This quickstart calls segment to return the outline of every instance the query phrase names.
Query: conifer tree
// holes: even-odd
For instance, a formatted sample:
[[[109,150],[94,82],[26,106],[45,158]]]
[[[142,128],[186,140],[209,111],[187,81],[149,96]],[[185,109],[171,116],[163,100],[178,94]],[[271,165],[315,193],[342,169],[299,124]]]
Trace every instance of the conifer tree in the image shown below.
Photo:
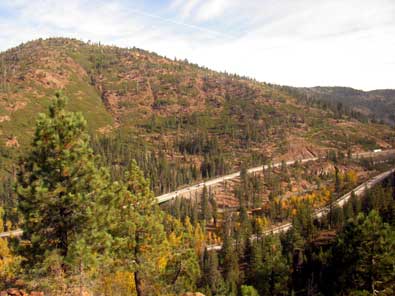
[[[57,93],[50,106],[48,115],[40,114],[36,124],[36,129],[31,149],[26,158],[22,160],[17,178],[16,190],[19,200],[19,209],[23,216],[22,228],[24,232],[23,239],[28,242],[21,250],[22,255],[27,259],[26,263],[32,266],[43,263],[48,256],[59,255],[63,271],[70,271],[73,260],[88,259],[80,253],[87,244],[88,237],[96,236],[100,231],[96,228],[100,202],[106,190],[109,186],[109,175],[106,170],[98,168],[94,154],[89,145],[89,137],[86,131],[86,122],[81,114],[65,111],[66,99]]]
[[[313,212],[312,205],[308,202],[303,202],[298,205],[297,210],[297,215],[294,217],[293,222],[293,226],[295,230],[295,232],[299,232],[300,235],[306,240],[308,240],[312,238],[315,231],[315,229],[313,221]]]
[[[199,232],[200,226],[193,227],[187,216],[184,224],[180,221],[168,215],[165,218],[163,225],[165,226],[167,234],[167,243],[166,252],[163,253],[159,262],[166,266],[162,275],[160,285],[165,288],[168,293],[172,292],[178,294],[187,291],[196,291],[197,283],[200,277],[200,269],[197,249],[203,244],[201,234]],[[158,271],[160,271],[161,264],[158,264]]]
[[[224,288],[225,290],[224,282],[221,274],[218,268],[218,257],[215,251],[210,252],[205,250],[203,258],[203,280],[204,284],[208,286],[209,292],[213,295],[220,295],[225,293]]]
[[[335,166],[335,192],[337,196],[337,198],[340,192],[340,188],[341,184],[340,181],[339,170],[337,166]]]
[[[190,207],[191,207],[190,209],[191,217],[191,221],[193,225],[197,225],[199,219],[198,206],[197,197],[195,194],[195,198],[194,201],[189,203]]]
[[[211,218],[211,213],[209,203],[208,191],[206,186],[204,186],[203,191],[201,197],[201,214],[200,216],[201,220],[205,220],[207,223]]]
[[[135,161],[131,161],[130,168],[125,174],[123,184],[119,189],[114,200],[112,201],[111,210],[109,214],[109,232],[113,240],[112,247],[113,256],[115,260],[115,268],[126,271],[133,272],[136,290],[138,296],[146,295],[153,292],[149,290],[154,288],[153,284],[160,275],[156,267],[165,250],[164,249],[166,237],[162,222],[162,214],[155,198],[150,188],[149,182],[138,167]]]
[[[343,209],[336,205],[335,205],[332,210],[330,214],[332,216],[330,217],[331,225],[335,228],[341,228],[344,222],[344,214]]]
[[[233,231],[232,227],[231,216],[225,217],[225,224],[223,230],[223,246],[221,252],[222,261],[222,265],[224,269],[224,278],[228,293],[226,295],[237,295],[237,286],[239,278],[239,274],[238,257],[235,249],[233,237],[232,238]]]
[[[359,255],[359,259],[356,265],[356,284],[370,292],[374,295],[379,294],[379,290],[383,290],[388,286],[392,284],[395,277],[395,249],[394,232],[387,224],[382,222],[382,220],[377,211],[373,210],[369,214],[361,226],[361,233],[360,244],[356,246],[356,251]]]
[[[278,236],[266,236],[268,237],[260,238],[252,243],[249,278],[249,283],[253,284],[255,288],[259,291],[260,295],[287,295],[288,290],[289,266],[288,268],[287,257],[283,253],[282,245]]]
[[[362,208],[362,204],[361,201],[356,195],[354,191],[351,192],[350,202],[352,205],[354,214],[356,215],[360,212]]]
[[[362,212],[352,221],[348,222],[338,237],[335,245],[332,251],[332,263],[335,273],[335,285],[337,292],[349,292],[355,289],[374,295],[391,295],[383,292],[395,289],[393,281],[395,274],[394,260],[395,256],[395,245],[394,232],[389,225],[383,222],[377,211],[373,210],[366,217]]]
[[[243,258],[247,249],[249,245],[250,240],[249,239],[252,233],[252,227],[247,211],[247,209],[243,206],[240,207],[239,220],[239,229],[237,229],[236,238],[236,250],[240,258]]]
[[[210,192],[210,196],[209,201],[211,206],[212,212],[212,216],[215,227],[217,225],[218,215],[218,205],[215,196],[211,193]]]
[[[344,219],[347,220],[354,217],[354,211],[353,206],[351,202],[352,201],[348,201],[343,207],[343,211]]]

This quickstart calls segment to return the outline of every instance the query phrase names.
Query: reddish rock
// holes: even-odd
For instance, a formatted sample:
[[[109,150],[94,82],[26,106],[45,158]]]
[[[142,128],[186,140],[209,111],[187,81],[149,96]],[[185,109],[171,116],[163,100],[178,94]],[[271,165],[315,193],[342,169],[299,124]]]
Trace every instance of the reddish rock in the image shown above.
[[[15,288],[12,288],[7,290],[8,295],[15,296],[23,296],[21,292],[19,292],[21,291]]]
[[[11,288],[5,291],[0,291],[0,296],[44,296],[44,293],[42,292],[31,292],[30,294],[24,291],[25,290],[20,290],[15,288]]]

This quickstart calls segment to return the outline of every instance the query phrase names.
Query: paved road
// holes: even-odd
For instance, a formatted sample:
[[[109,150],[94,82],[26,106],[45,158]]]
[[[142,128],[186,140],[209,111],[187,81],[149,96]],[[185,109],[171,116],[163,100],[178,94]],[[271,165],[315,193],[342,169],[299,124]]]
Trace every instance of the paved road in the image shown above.
[[[367,181],[356,187],[351,191],[340,197],[340,198],[333,202],[332,206],[340,206],[340,207],[344,206],[347,201],[351,198],[352,192],[354,192],[357,197],[361,196],[368,190],[380,183],[388,177],[395,172],[395,168],[390,170],[389,170],[378,175],[372,178]],[[276,225],[265,231],[263,235],[277,234],[283,232],[285,232],[292,228],[292,223],[288,222],[280,225]],[[330,209],[330,204],[328,206],[318,209],[314,213],[315,218],[320,218],[329,213]],[[222,250],[222,245],[209,245],[206,250]],[[252,235],[251,239],[254,240],[258,237]]]
[[[228,180],[237,179],[240,175],[240,171],[235,173],[234,173],[213,179],[193,185],[165,194],[156,197],[159,204],[172,200],[178,196],[182,196],[186,194],[191,194],[203,189],[204,186],[208,187],[216,185]],[[389,150],[366,152],[351,155],[354,158],[366,158],[375,157],[383,155],[395,154],[395,149],[389,149]],[[312,157],[299,160],[294,160],[286,161],[285,163],[287,166],[295,164],[297,162],[304,163],[312,161],[316,161],[321,158],[316,157]],[[23,234],[22,230],[18,229],[17,230],[6,232],[0,233],[0,237],[19,236]],[[247,170],[247,173],[251,174],[252,173],[260,172],[269,168],[269,165],[262,165],[260,166],[254,167]],[[272,164],[271,167],[280,167],[282,164],[282,162],[277,162],[279,163]],[[285,228],[288,226],[284,225],[283,227]]]
[[[235,179],[240,176],[240,172],[230,174],[203,182],[180,189],[172,192],[157,196],[158,202],[160,204],[171,200],[179,196],[183,196],[191,194],[202,189],[204,186],[209,187],[216,185],[225,181]],[[395,149],[389,149],[389,150],[366,152],[351,155],[354,158],[367,158],[380,156],[384,155],[395,154]],[[295,164],[298,161],[305,163],[311,161],[316,161],[321,158],[315,157],[311,157],[300,160],[293,160],[285,162],[287,166]],[[257,167],[251,168],[247,170],[247,173],[253,173],[260,172],[264,170],[268,169],[269,165],[262,165]],[[272,165],[272,167],[280,167],[282,163],[279,162]]]
[[[202,189],[204,186],[209,187],[216,185],[225,181],[235,179],[240,176],[240,171],[235,173],[234,173],[213,179],[183,188],[172,192],[157,196],[158,202],[160,204],[172,200],[178,196],[182,196],[186,194],[191,194]],[[262,171],[264,169],[268,169],[268,165],[261,166],[248,169],[246,173],[254,173]],[[308,158],[300,160],[301,163],[318,160],[320,158],[314,157],[312,158]],[[295,164],[296,160],[291,161],[287,161],[286,164],[287,166]],[[272,165],[272,167],[277,167],[281,166],[281,162]]]

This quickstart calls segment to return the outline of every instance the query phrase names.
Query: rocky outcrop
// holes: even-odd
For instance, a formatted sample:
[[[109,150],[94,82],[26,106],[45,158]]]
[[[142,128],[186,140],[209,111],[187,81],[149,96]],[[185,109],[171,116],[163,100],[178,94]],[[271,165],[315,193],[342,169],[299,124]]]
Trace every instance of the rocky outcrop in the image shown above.
[[[14,288],[11,288],[0,292],[0,296],[44,296],[44,293],[42,292],[34,292],[28,293],[23,290],[18,289]]]

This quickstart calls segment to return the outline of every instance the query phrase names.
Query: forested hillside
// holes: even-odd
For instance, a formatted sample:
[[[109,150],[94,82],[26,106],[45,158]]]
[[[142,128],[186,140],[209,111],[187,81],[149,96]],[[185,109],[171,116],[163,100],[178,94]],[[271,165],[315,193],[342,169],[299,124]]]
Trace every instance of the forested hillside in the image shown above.
[[[395,287],[394,245],[395,201],[394,161],[395,131],[388,125],[372,119],[371,114],[331,99],[327,89],[304,90],[261,83],[245,77],[212,71],[184,61],[173,60],[136,48],[127,49],[62,38],[31,41],[0,54],[0,289],[6,289],[1,295],[24,295],[20,290],[59,296],[81,295],[98,296],[183,296],[190,292],[200,292],[207,296],[290,295],[394,295]],[[238,177],[213,186],[200,185],[194,193],[182,195],[160,206],[155,196],[236,171],[240,171]],[[369,191],[367,184],[386,171],[386,179]],[[291,225],[288,231],[272,233],[285,223]],[[351,199],[341,207],[336,205],[347,194]],[[329,207],[328,214],[318,218],[316,212]],[[260,171],[248,172],[251,166],[261,167]]]
[[[342,207],[331,206],[327,216],[316,219],[313,212],[316,208],[334,201],[357,184],[357,177],[353,171],[342,173],[339,169],[359,165],[369,173],[393,167],[393,161],[353,160],[340,154],[328,155],[324,162],[335,165],[335,173],[320,173],[319,190],[310,194],[288,197],[281,192],[281,179],[290,185],[291,177],[304,178],[302,172],[308,170],[297,163],[290,169],[283,165],[280,172],[268,168],[262,182],[257,175],[248,175],[242,170],[240,185],[232,192],[239,201],[237,209],[218,208],[215,195],[204,189],[199,201],[191,199],[176,201],[162,209],[158,206],[148,181],[134,160],[127,164],[124,174],[111,178],[109,168],[104,166],[91,147],[85,120],[81,114],[65,110],[66,100],[57,94],[50,105],[48,114],[42,114],[38,118],[30,151],[24,155],[17,170],[14,190],[8,190],[9,196],[2,196],[3,205],[10,197],[16,204],[16,208],[1,209],[0,231],[21,227],[24,234],[18,238],[0,237],[0,288],[19,287],[4,291],[5,295],[25,295],[23,291],[42,291],[47,295],[184,295],[188,291],[199,291],[209,295],[368,295],[372,294],[393,295],[395,286],[394,251],[394,212],[394,174],[361,198],[352,192],[350,201]],[[272,223],[292,221],[292,228],[284,234],[269,235],[266,231]],[[266,185],[280,186],[280,191],[271,191],[266,202],[255,198],[262,197],[261,186]],[[207,247],[213,240],[222,245],[218,252]],[[250,209],[261,206],[259,211]]]
[[[395,113],[395,90],[390,89],[367,91],[358,90],[345,87],[314,87],[312,88],[289,88],[294,92],[299,93],[298,95],[302,97],[306,100],[313,100],[320,101],[325,104],[331,105],[339,110],[339,112],[353,112],[362,119],[389,124],[393,126],[395,123],[394,111]]]
[[[129,49],[86,43],[71,39],[54,38],[33,41],[1,53],[0,58],[1,79],[0,88],[0,141],[2,169],[9,172],[14,171],[11,160],[22,151],[25,151],[33,135],[33,118],[39,112],[45,111],[54,93],[59,90],[70,99],[69,110],[82,112],[88,122],[95,150],[102,154],[115,175],[131,158],[135,158],[147,176],[151,178],[154,192],[161,193],[197,179],[211,177],[236,169],[242,162],[248,164],[260,164],[268,159],[291,159],[325,154],[328,149],[340,149],[343,153],[392,147],[395,132],[386,126],[372,123],[366,123],[353,113],[340,112],[335,108],[325,107],[305,101],[283,88],[224,73],[215,72],[184,61],[171,60],[136,48]]]

